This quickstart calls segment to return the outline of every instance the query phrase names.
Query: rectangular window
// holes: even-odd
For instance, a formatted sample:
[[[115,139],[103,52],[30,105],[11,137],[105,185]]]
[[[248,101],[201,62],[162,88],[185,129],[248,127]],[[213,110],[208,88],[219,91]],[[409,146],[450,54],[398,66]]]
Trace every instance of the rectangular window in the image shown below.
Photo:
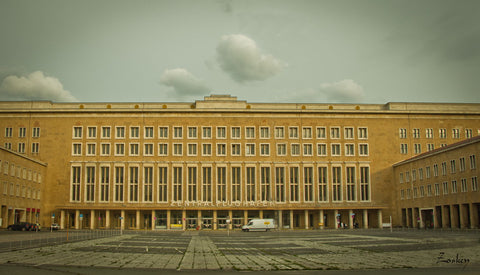
[[[101,137],[106,139],[111,137],[111,127],[107,126],[103,126],[102,129],[102,135]]]
[[[211,156],[212,150],[212,145],[209,143],[205,144],[202,144],[202,155],[205,156]]]
[[[427,151],[433,151],[434,149],[434,144],[428,143],[427,146]]]
[[[202,138],[205,139],[209,139],[213,136],[210,135],[212,134],[211,127],[202,127]]]
[[[295,156],[299,156],[300,154],[300,144],[291,144],[290,155]]]
[[[422,152],[421,148],[421,144],[414,144],[414,153],[416,154],[420,154]]]
[[[357,130],[359,130],[358,134],[358,138],[361,139],[368,139],[368,128],[364,127],[361,127]]]
[[[311,139],[312,137],[312,128],[310,127],[302,127],[302,138],[305,139]]]
[[[355,167],[346,167],[346,174],[347,194],[347,201],[355,201],[356,199],[356,176]]]
[[[167,167],[159,167],[158,172],[159,170],[158,179],[158,201],[161,202],[167,202],[168,200],[168,186]]]
[[[269,148],[269,144],[261,144],[260,147],[260,155],[263,156],[269,156],[270,154]]]
[[[33,142],[32,145],[32,153],[34,154],[38,154],[39,152],[39,143],[37,142]]]
[[[399,131],[399,137],[400,139],[404,139],[407,138],[407,130],[404,128],[400,128]]]
[[[313,154],[313,145],[311,144],[303,144],[303,155],[306,156],[312,156]]]
[[[158,155],[161,156],[167,156],[168,154],[168,144],[164,143],[160,143],[159,145],[158,143]]]
[[[443,182],[442,186],[443,184],[443,194],[446,195],[448,194],[448,182]]]
[[[226,127],[217,127],[217,139],[225,139],[226,137]]]
[[[233,156],[240,156],[241,154],[241,144],[231,144],[231,149],[232,147],[231,154]]]
[[[340,144],[331,144],[331,155],[334,156],[340,156],[341,154],[341,149]]]
[[[446,162],[442,162],[441,167],[442,165],[442,174],[443,176],[447,175],[447,166]]]
[[[246,167],[246,201],[256,201],[256,184],[255,167]]]
[[[456,160],[451,160],[450,163],[451,171],[452,175],[454,173],[456,173]]]
[[[317,139],[325,139],[326,137],[326,128],[324,127],[317,127]]]
[[[414,128],[413,131],[413,138],[418,139],[420,138],[420,129],[416,128]]]
[[[472,129],[465,129],[465,138],[466,138],[468,139],[473,137],[473,134]]]
[[[145,138],[150,139],[154,137],[154,128],[150,126],[146,126],[144,129],[145,133],[144,132]]]
[[[276,202],[285,202],[285,168],[283,167],[276,167],[275,170],[275,198]]]
[[[369,201],[370,199],[370,167],[360,167],[360,200],[363,201]]]
[[[195,143],[191,143],[193,144],[188,144],[188,150],[187,155],[190,156],[196,156],[197,154],[197,144]]]
[[[354,156],[355,154],[354,144],[345,144],[345,155],[348,156]]]
[[[408,145],[406,144],[401,144],[400,149],[401,149],[400,152],[402,154],[408,154]]]
[[[271,138],[270,137],[269,127],[260,127],[260,138],[265,139]]]
[[[96,144],[94,143],[91,143],[87,144],[87,154],[88,156],[92,156],[96,155]]]
[[[21,142],[22,143],[18,143],[18,152],[21,153],[25,153],[25,143]]]
[[[216,151],[217,156],[226,156],[226,144],[222,143],[221,144],[217,144],[217,153]]]
[[[154,155],[153,148],[153,144],[149,143],[145,143],[144,146],[144,155],[147,156],[152,156]]]
[[[137,167],[130,167],[129,172],[129,202],[138,202],[138,184],[139,168]]]
[[[344,130],[345,134],[344,132],[345,139],[354,139],[354,129],[351,127],[345,127]]]
[[[172,196],[173,194],[172,200],[175,201],[182,201],[182,167],[173,167],[173,191]]]
[[[460,172],[464,172],[466,167],[465,160],[464,156],[463,158],[462,156],[459,160],[460,170]]]
[[[476,159],[475,155],[471,155],[469,156],[470,162],[470,169],[476,169]]]
[[[241,132],[240,127],[231,127],[231,138],[234,139],[240,139],[241,137]]]
[[[327,170],[328,172],[327,167],[318,167],[318,200],[321,202],[327,202],[328,200],[328,189],[327,187],[328,185]]]
[[[261,192],[261,198],[259,198],[263,201],[270,201],[271,199],[270,179],[270,167],[261,167],[261,180],[260,184]]]
[[[130,148],[129,155],[132,156],[138,156],[139,154],[139,144],[137,143],[132,143],[130,144]]]
[[[109,200],[109,194],[110,174],[110,167],[100,167],[100,201],[103,202],[108,202]]]
[[[187,200],[190,201],[197,201],[197,167],[188,167],[187,170]]]
[[[368,144],[359,144],[359,155],[362,156],[368,156],[369,154],[369,149]]]
[[[285,156],[286,154],[286,144],[277,144],[277,155],[280,156]]]
[[[80,143],[75,143],[73,144],[72,155],[77,156],[83,155],[82,154],[82,144]]]
[[[130,127],[130,138],[134,139],[138,139],[139,137],[139,127],[137,126],[132,126],[134,127]]]
[[[95,127],[89,127],[87,128],[88,136],[86,137],[91,138],[96,138],[97,134],[96,133],[97,128]]]
[[[176,156],[182,156],[183,154],[183,144],[173,144],[173,155]]]
[[[153,202],[153,167],[144,167],[144,192],[143,196],[144,198],[144,202]]]
[[[462,178],[461,181],[461,192],[466,192],[468,191],[467,180],[468,179]]]
[[[72,167],[72,172],[71,191],[71,201],[75,202],[79,202],[80,200],[80,195],[81,175],[81,167]],[[11,188],[11,191],[13,191],[13,188]],[[11,186],[13,187],[13,183]]]
[[[455,193],[457,193],[457,182],[458,181],[454,180],[451,182],[452,190],[452,194]]]
[[[35,138],[39,138],[40,136],[40,128],[38,127],[33,127],[32,132],[32,137]]]
[[[13,129],[12,127],[6,127],[5,130],[5,137],[12,137]],[[78,137],[76,136],[75,135],[75,128],[77,127],[74,127],[74,137]]]
[[[278,139],[283,139],[285,136],[284,127],[275,127],[275,138]]]
[[[123,202],[124,198],[123,199],[124,189],[124,167],[115,167],[115,202]]]
[[[340,128],[338,127],[331,127],[330,130],[330,135],[332,139],[339,139],[340,137]]]
[[[196,139],[197,137],[197,127],[188,127],[188,138],[192,139]]]
[[[19,136],[20,138],[24,138],[26,135],[26,128],[24,127],[20,127],[19,130]]]
[[[93,202],[95,199],[95,167],[86,167],[86,181],[85,190],[86,188],[85,197],[85,201],[88,202]]]
[[[312,202],[313,200],[314,193],[313,192],[313,167],[304,167],[304,201],[307,202]]]
[[[327,148],[326,144],[317,144],[317,155],[320,156],[326,156],[327,154]]]
[[[471,181],[472,191],[478,191],[478,185],[477,176],[475,176],[471,178]]]
[[[168,137],[168,127],[164,126],[160,126],[159,128],[159,132],[158,137],[162,139],[167,139]]]
[[[447,136],[447,132],[445,128],[441,128],[440,130],[439,128],[439,137],[443,139],[445,139]]]
[[[111,147],[110,143],[102,143],[101,146],[101,155],[104,156],[109,156],[110,154],[110,145]]]
[[[255,127],[246,127],[246,138],[251,139],[255,138]]]
[[[246,144],[246,156],[255,156],[255,144]]]
[[[173,138],[174,138],[178,139],[183,138],[183,127],[179,126],[175,127],[173,129],[174,134]]]
[[[226,174],[226,167],[217,167],[217,201],[221,201],[222,202],[227,201],[227,197]]]
[[[290,202],[298,202],[299,200],[299,168],[297,167],[290,167],[289,172],[290,172],[289,179],[290,179],[289,184],[290,190],[289,188],[290,194]]]
[[[341,201],[342,199],[342,182],[341,171],[341,167],[332,167],[332,200],[335,201]]]
[[[241,201],[241,168],[239,167],[232,167],[232,173],[231,177],[232,183],[231,182],[232,189],[231,193],[232,197],[232,201],[236,202]]]
[[[289,138],[294,139],[298,138],[298,127],[289,127]]]
[[[125,138],[125,127],[121,126],[117,127],[116,128],[116,138],[122,139]]]
[[[433,129],[431,128],[427,128],[426,131],[426,138],[431,139],[433,138]]]
[[[452,129],[452,138],[457,139],[461,138],[460,137],[460,130],[455,128],[456,129]]]
[[[75,126],[77,127],[73,127],[73,138],[82,138],[82,127],[80,126]]]
[[[439,173],[438,165],[436,164],[433,165],[434,175],[436,177],[438,177]]]

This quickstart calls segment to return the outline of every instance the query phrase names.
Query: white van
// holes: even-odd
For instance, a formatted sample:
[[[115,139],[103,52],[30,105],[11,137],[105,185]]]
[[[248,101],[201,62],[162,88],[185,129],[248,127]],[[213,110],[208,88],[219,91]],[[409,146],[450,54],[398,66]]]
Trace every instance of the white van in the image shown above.
[[[273,219],[253,219],[249,221],[247,225],[242,226],[242,231],[247,231],[245,232],[252,231],[268,231],[275,228],[275,223]]]

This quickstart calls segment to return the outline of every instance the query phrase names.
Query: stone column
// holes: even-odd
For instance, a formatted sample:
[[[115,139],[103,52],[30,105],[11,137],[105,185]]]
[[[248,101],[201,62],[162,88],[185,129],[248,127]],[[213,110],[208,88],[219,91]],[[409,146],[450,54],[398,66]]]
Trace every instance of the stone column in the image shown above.
[[[467,215],[466,210],[463,204],[459,204],[459,211],[460,223],[459,228],[461,228],[462,229],[467,227],[467,220],[466,222]]]
[[[458,223],[458,216],[459,212],[458,212],[456,207],[454,206],[456,205],[450,205],[450,212],[451,228],[460,228],[459,224]]]
[[[283,215],[282,210],[279,210],[277,211],[278,215],[278,228],[279,230],[283,228]]]
[[[233,211],[231,210],[229,210],[228,213],[230,220],[230,224],[229,222],[228,226],[231,231],[233,228]]]
[[[290,229],[293,230],[294,228],[294,217],[293,210],[290,210]]]
[[[246,225],[248,222],[248,210],[244,210],[244,220],[243,224]]]
[[[105,213],[105,227],[106,229],[110,229],[111,227],[111,212],[110,210],[106,210]]]
[[[64,229],[65,227],[65,210],[61,210],[60,219],[60,229]]]
[[[2,221],[3,225],[2,226],[3,228],[7,228],[10,223],[9,223],[8,206],[8,205],[5,206],[5,210],[2,214]]]
[[[473,203],[471,203],[469,204],[470,212],[469,210],[470,216],[470,227],[471,229],[475,229],[478,228],[479,221],[478,218],[478,205]]]
[[[383,224],[383,218],[382,211],[380,208],[378,211],[378,226],[381,230],[383,227],[382,222]]]
[[[139,229],[141,229],[141,223],[140,214],[140,210],[136,210],[136,227],[137,231]]]
[[[369,210],[365,209],[363,211],[363,227],[364,229],[368,229],[369,225],[368,216],[368,211]]]
[[[349,229],[353,229],[354,227],[354,221],[353,210],[350,209],[349,212]]]
[[[437,213],[437,208],[435,205],[433,208],[433,214],[434,226],[435,230],[437,227],[438,229],[440,225],[439,224],[439,220],[437,216],[438,215],[440,214],[441,216],[441,213]]]
[[[339,229],[339,224],[338,213],[339,215],[337,208],[336,210],[335,208],[334,213],[335,229]]]
[[[169,231],[171,224],[171,219],[170,221],[171,217],[171,210],[167,210],[167,228]]]
[[[217,210],[213,210],[213,224],[212,226],[213,230],[217,230]]]
[[[419,219],[420,219],[418,215],[418,211],[417,213],[416,208],[412,208],[412,218],[413,228],[419,228],[420,222],[419,224]]]
[[[156,217],[156,211],[154,210],[152,210],[151,217],[151,230],[154,230],[155,229]]]
[[[305,225],[305,229],[309,229],[309,221],[308,210],[304,210],[304,217]]]
[[[203,211],[199,210],[197,212],[197,227],[199,226],[200,229],[202,229],[202,212]]]
[[[90,210],[90,228],[91,230],[95,229],[95,221],[96,223],[95,214],[95,210]]]
[[[185,230],[186,230],[186,222],[187,224],[186,219],[186,210],[182,210],[182,222],[181,220],[182,224],[182,229]]]
[[[441,206],[442,208],[442,228],[448,228],[450,227],[450,223],[449,221],[450,215],[449,206],[443,205],[445,206]]]
[[[75,212],[75,229],[80,229],[80,212],[81,211],[77,210]]]
[[[263,219],[263,210],[259,210],[259,218],[262,219]]]
[[[320,229],[324,229],[325,227],[324,214],[324,210],[319,210],[319,225]]]
[[[121,223],[120,227],[121,225],[121,230],[124,230],[125,228],[125,218],[126,220],[125,214],[125,210],[121,210],[121,220],[120,225]]]

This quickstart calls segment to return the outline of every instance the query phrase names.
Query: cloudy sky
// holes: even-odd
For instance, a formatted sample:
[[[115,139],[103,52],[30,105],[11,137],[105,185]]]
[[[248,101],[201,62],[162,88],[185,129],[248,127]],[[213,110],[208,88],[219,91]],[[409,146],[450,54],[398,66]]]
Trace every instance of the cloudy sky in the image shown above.
[[[147,102],[184,101],[191,102],[209,94],[230,94],[252,102],[383,103],[390,102],[480,102],[480,0],[330,0],[247,1],[225,0],[142,0],[134,1],[112,0],[0,0],[0,100],[51,100],[57,102]]]

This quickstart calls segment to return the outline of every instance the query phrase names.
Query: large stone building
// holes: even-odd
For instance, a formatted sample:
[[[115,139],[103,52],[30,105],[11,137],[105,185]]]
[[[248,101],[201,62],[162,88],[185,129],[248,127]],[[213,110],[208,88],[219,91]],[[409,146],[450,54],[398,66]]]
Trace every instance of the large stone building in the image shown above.
[[[392,216],[394,225],[402,225],[401,211],[397,211],[395,180],[392,164],[479,134],[480,104],[429,104],[423,103],[353,104],[298,104],[248,103],[227,95],[213,95],[192,103],[62,103],[40,102],[0,102],[0,127],[5,133],[0,139],[0,145],[24,155],[49,163],[42,187],[41,223],[45,225],[54,220],[64,228],[133,228],[170,229],[209,228],[214,229],[237,228],[248,219],[254,217],[275,218],[280,228],[334,228],[343,223],[349,227],[379,227]]]

